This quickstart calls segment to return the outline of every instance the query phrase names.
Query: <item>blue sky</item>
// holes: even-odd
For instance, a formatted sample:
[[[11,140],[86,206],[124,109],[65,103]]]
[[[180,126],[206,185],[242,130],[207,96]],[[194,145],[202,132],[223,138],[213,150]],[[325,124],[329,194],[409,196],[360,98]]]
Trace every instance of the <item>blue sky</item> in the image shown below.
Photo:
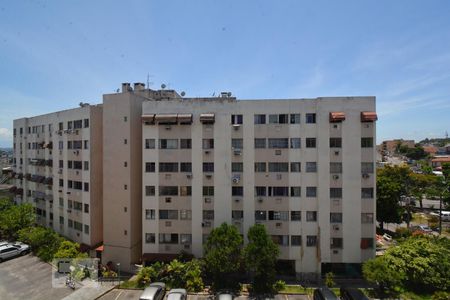
[[[242,99],[265,98],[294,98],[351,95],[373,95],[377,97],[378,125],[377,129],[378,141],[391,138],[422,139],[426,137],[443,137],[446,131],[450,131],[450,1],[379,0],[331,1],[237,1],[56,1],[0,1],[0,147],[12,146],[12,119],[76,107],[80,101],[100,104],[102,94],[114,92],[122,82],[146,82],[150,73],[151,88],[157,88],[163,83],[179,91],[185,91],[187,96],[206,96],[223,91],[232,91],[235,96]]]

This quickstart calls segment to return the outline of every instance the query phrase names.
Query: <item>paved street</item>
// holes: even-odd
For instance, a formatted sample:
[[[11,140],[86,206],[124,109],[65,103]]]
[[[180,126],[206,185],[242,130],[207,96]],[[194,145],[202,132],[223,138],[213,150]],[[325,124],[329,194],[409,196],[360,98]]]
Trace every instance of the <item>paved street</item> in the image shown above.
[[[17,299],[34,299],[39,300],[44,299],[48,300],[61,299],[69,295],[73,291],[68,288],[52,288],[52,267],[48,264],[41,261],[36,257],[29,255],[28,255],[8,260],[0,264],[0,297],[2,300]]]
[[[109,292],[105,295],[98,299],[105,300],[117,300],[134,299],[138,299],[143,290],[136,290],[114,289]],[[277,300],[303,300],[312,299],[305,295],[277,295],[272,299]],[[204,300],[213,299],[212,296],[200,295],[188,295],[188,300]],[[239,297],[235,298],[235,300],[246,300],[250,298],[243,296]]]

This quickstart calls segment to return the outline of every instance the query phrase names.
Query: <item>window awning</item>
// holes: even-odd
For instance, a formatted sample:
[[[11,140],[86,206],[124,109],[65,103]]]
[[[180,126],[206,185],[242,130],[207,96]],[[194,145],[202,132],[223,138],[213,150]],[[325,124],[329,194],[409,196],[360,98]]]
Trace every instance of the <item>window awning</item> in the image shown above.
[[[204,113],[200,114],[200,122],[205,123],[214,123],[215,121],[215,114],[213,113]]]
[[[192,123],[192,114],[178,114],[177,117],[178,122],[181,124],[188,124]]]
[[[361,122],[373,122],[378,120],[376,112],[361,112]]]
[[[346,117],[344,112],[330,112],[329,117],[329,121],[332,122],[340,122],[344,121]]]
[[[144,122],[148,122],[153,123],[155,120],[155,114],[149,114],[145,115],[142,115],[142,121]]]
[[[172,124],[176,124],[177,120],[177,114],[159,114],[155,115],[155,122],[157,123]]]

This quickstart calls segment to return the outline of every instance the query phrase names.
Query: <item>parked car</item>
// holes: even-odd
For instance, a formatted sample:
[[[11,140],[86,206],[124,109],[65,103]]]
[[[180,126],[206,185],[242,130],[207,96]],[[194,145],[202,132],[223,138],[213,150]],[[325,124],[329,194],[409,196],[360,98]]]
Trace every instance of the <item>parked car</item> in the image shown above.
[[[160,282],[150,283],[149,287],[145,288],[144,292],[141,295],[139,299],[142,300],[161,300],[164,298],[165,290],[165,283]]]
[[[385,240],[390,242],[391,240],[392,242],[392,236],[388,235],[390,234],[385,233],[384,235],[383,233],[383,239],[385,239]]]
[[[410,227],[410,230],[414,232],[417,231],[419,231],[425,233],[431,233],[433,232],[431,228],[429,226],[425,225],[418,225]]]
[[[4,245],[0,246],[0,262],[2,262],[7,259],[21,255],[26,255],[29,251],[29,246],[25,244],[21,245],[5,244],[7,245]]]
[[[313,299],[316,300],[337,300],[338,298],[331,290],[326,287],[321,287],[314,290]]]
[[[16,242],[12,243],[12,245],[21,249],[19,250],[25,253],[23,254],[29,253],[31,250],[30,246],[24,243],[20,242]]]
[[[186,300],[187,298],[187,291],[184,289],[172,289],[168,292],[167,296],[167,300]]]
[[[450,211],[442,211],[441,215],[442,221],[450,221]]]
[[[234,296],[231,293],[227,292],[220,292],[216,294],[215,299],[218,300],[233,300]]]
[[[346,300],[369,300],[369,298],[362,293],[359,289],[353,288],[342,288],[341,286],[340,291],[340,295],[341,299]]]

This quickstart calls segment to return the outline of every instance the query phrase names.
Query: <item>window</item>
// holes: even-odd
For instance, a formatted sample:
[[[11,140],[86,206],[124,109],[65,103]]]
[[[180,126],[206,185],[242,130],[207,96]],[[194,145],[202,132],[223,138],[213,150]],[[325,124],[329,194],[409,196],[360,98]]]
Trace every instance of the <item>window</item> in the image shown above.
[[[254,117],[254,124],[266,124],[266,115],[262,114],[255,114]]]
[[[309,222],[316,222],[317,220],[317,212],[315,211],[307,211],[306,214],[306,221]]]
[[[300,114],[290,114],[290,123],[293,124],[300,124]]]
[[[72,129],[72,126],[73,122],[72,121],[68,121],[67,124],[67,129]]]
[[[316,123],[316,114],[314,113],[306,113],[306,122],[307,124],[311,124]]]
[[[180,139],[180,149],[191,149],[192,147],[192,140],[190,139]]]
[[[306,148],[316,148],[316,138],[306,138]]]
[[[360,245],[361,249],[373,249],[374,247],[374,239],[372,238],[361,238],[361,243]]]
[[[232,172],[243,172],[243,163],[236,162],[232,162],[231,167]]]
[[[203,220],[214,220],[214,210],[203,210],[202,215],[203,213]]]
[[[75,201],[73,203],[73,209],[76,210],[81,211],[82,209],[82,203]]]
[[[306,246],[309,247],[315,247],[317,244],[317,236],[307,235],[307,241]]]
[[[342,223],[342,213],[330,213],[330,223]]]
[[[82,161],[73,161],[73,169],[77,170],[81,170],[82,168]]]
[[[59,122],[58,126],[59,130],[63,130],[63,122]]]
[[[145,186],[145,196],[155,196],[155,186]]]
[[[180,186],[180,196],[191,196],[192,194],[192,190],[191,186]]]
[[[188,162],[181,162],[180,165],[180,172],[188,172],[188,173],[192,172],[192,163]]]
[[[364,174],[373,174],[374,172],[374,163],[372,162],[362,162],[361,165],[361,173]]]
[[[361,197],[365,199],[368,198],[373,198],[374,194],[374,189],[372,188],[362,188],[361,191]]]
[[[84,204],[84,211],[85,213],[89,213],[89,204]]]
[[[255,195],[258,196],[266,196],[266,187],[264,186],[256,186],[255,189]]]
[[[84,182],[84,191],[87,191],[85,192],[89,191],[89,183],[88,182]]]
[[[68,220],[68,226],[69,228],[73,228],[73,220],[69,219]]]
[[[89,126],[89,119],[84,119],[84,128],[88,128]]]
[[[60,207],[64,207],[64,199],[63,198],[59,198],[59,205]]]
[[[254,141],[254,145],[255,149],[262,149],[266,148],[266,139],[264,138],[255,138]]]
[[[243,219],[243,211],[241,210],[233,210],[232,213],[232,219],[235,220],[239,220]]]
[[[287,235],[272,235],[271,237],[274,243],[281,246],[289,246],[289,236]]]
[[[191,220],[192,216],[192,211],[190,210],[183,209],[181,210],[180,211],[180,220]]]
[[[73,167],[73,161],[69,160],[68,163],[68,169],[72,169]]]
[[[210,162],[204,162],[203,165],[203,172],[207,172],[210,173],[214,172],[214,163]]]
[[[155,242],[155,233],[145,233],[145,242],[148,243],[154,244]]]
[[[301,211],[291,211],[291,221],[301,221]]]
[[[145,149],[155,149],[155,139],[145,139]]]
[[[146,209],[145,212],[145,218],[148,220],[154,220],[156,217],[155,210],[153,209]]]
[[[333,249],[342,249],[343,247],[343,239],[341,238],[331,238],[330,241],[330,248]]]
[[[231,148],[234,149],[243,149],[244,147],[244,143],[242,139],[231,139]]]
[[[84,161],[84,169],[85,171],[89,170],[89,161]]]
[[[275,114],[271,114],[270,116],[269,114],[269,124],[287,124],[288,122],[288,115],[286,114],[278,114],[280,115]]]
[[[291,138],[290,140],[291,144],[290,142],[290,148],[294,149],[298,149],[301,148],[301,138]]]
[[[63,160],[59,160],[59,168],[63,168],[64,164],[63,165]]]
[[[269,211],[268,214],[268,220],[274,220],[287,221],[289,216],[287,211]]]
[[[340,138],[330,138],[330,148],[341,148],[342,146],[342,139]]]
[[[291,162],[290,165],[290,171],[293,172],[301,172],[301,163],[299,162]]]
[[[372,213],[362,213],[361,216],[361,223],[368,224],[373,224],[374,220],[374,214]]]
[[[317,188],[315,187],[306,187],[306,197],[316,197],[317,195]]]
[[[81,129],[83,124],[82,121],[83,120],[77,120],[73,121],[73,128],[76,129]]]
[[[268,141],[268,148],[273,148],[277,149],[288,148],[289,143],[289,139],[287,138],[269,138]]]
[[[178,163],[162,162],[160,162],[159,165],[159,172],[178,172]]]
[[[178,210],[159,210],[159,219],[164,220],[178,220]]]
[[[291,197],[300,197],[301,195],[301,187],[291,187]]]
[[[159,243],[162,244],[178,244],[178,234],[173,234],[175,233],[170,234],[164,233],[160,233],[159,236]]]
[[[64,143],[63,141],[59,141],[58,145],[58,149],[61,150],[65,147],[64,146],[63,147]]]
[[[155,163],[153,162],[146,162],[145,167],[145,172],[149,173],[150,172],[155,172]]]
[[[264,162],[255,162],[255,172],[266,172],[266,163]]]
[[[125,116],[123,118],[125,123],[126,121],[127,123],[127,116]]]
[[[288,172],[289,170],[289,163],[273,162],[269,162],[269,172]]]
[[[243,124],[243,116],[241,115],[231,115],[231,124]]]
[[[203,196],[214,196],[214,186],[203,186]]]
[[[203,149],[213,149],[214,147],[214,139],[203,139],[202,143]]]
[[[266,221],[266,211],[257,211],[259,210],[255,211],[255,220],[260,221]]]
[[[292,235],[291,238],[291,246],[301,246],[301,236],[299,235]]]
[[[330,198],[342,198],[342,188],[330,188]]]
[[[330,173],[340,173],[338,174],[342,173],[342,163],[338,162],[330,162]]]
[[[82,223],[80,223],[76,221],[74,221],[74,229],[78,231],[82,231]]]
[[[233,186],[232,189],[232,196],[243,196],[243,187],[241,186]]]
[[[280,196],[285,196],[285,197],[289,196],[289,188],[287,187],[268,187],[268,196],[275,196],[273,197]]]
[[[68,141],[67,144],[67,149],[72,149],[72,141]]]
[[[124,143],[126,146],[127,143],[127,139],[124,139]]]
[[[373,138],[371,137],[362,137],[361,140],[361,147],[364,148],[372,148],[373,146]]]
[[[59,222],[62,226],[64,223],[64,217],[60,216],[59,218]]]
[[[159,196],[177,196],[178,194],[178,186],[159,186]]]
[[[178,139],[160,139],[159,142],[159,148],[162,149],[178,149]]]
[[[63,187],[64,185],[64,180],[63,179],[59,179],[59,187]]]
[[[180,234],[180,244],[188,244],[188,245],[192,243],[192,234]]]
[[[315,162],[306,162],[306,172],[309,173],[313,173],[317,172],[317,163]]]
[[[124,190],[127,190],[128,187],[125,183],[124,188]]]

